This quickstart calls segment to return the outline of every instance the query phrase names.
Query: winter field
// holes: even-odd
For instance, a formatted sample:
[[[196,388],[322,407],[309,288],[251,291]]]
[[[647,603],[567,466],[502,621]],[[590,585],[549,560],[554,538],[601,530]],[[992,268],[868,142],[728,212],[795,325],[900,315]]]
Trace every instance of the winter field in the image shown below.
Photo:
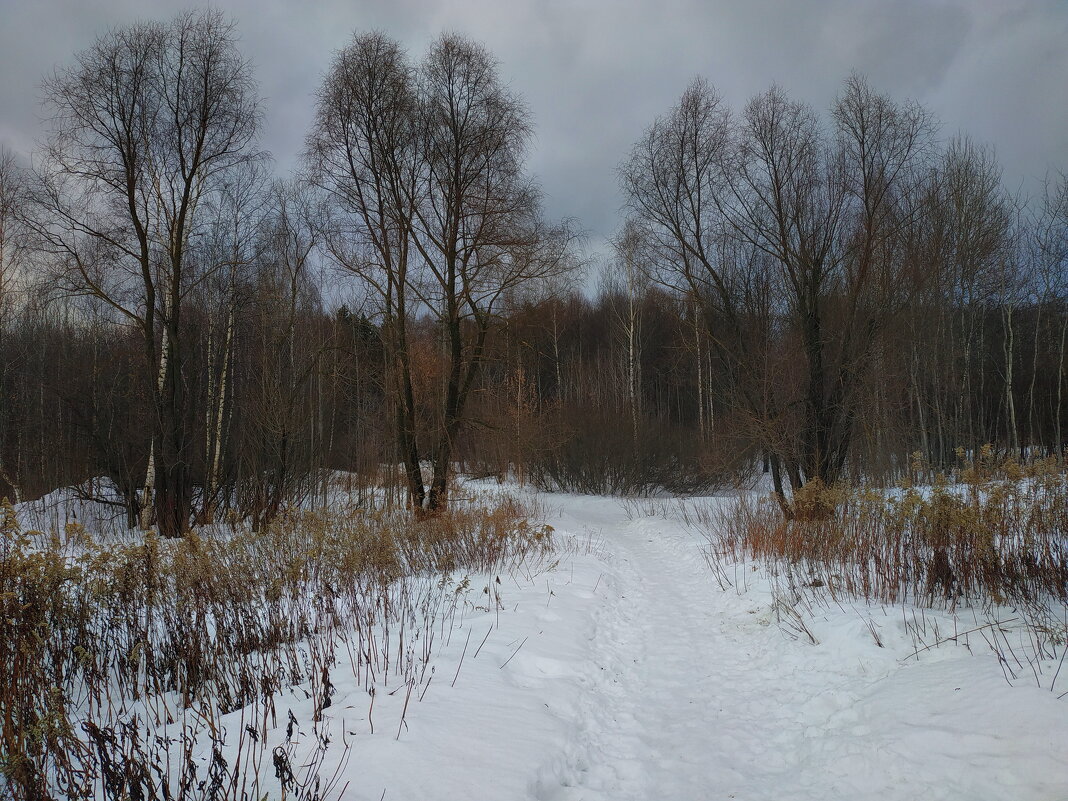
[[[709,801],[1068,800],[1068,171],[1068,106],[1064,102],[1068,2],[1002,3],[825,3],[727,13],[712,3],[477,3],[241,3],[0,3],[0,196],[0,801]]]
[[[320,598],[279,598],[282,618],[302,621],[277,663],[265,654],[220,668],[191,702],[172,688],[141,695],[93,690],[84,677],[71,680],[70,695],[80,700],[71,723],[84,743],[83,764],[105,764],[91,788],[95,798],[138,798],[134,788],[160,787],[164,775],[175,798],[418,799],[1068,799],[1068,686],[1063,628],[1012,606],[873,604],[786,580],[781,572],[727,552],[715,533],[717,511],[737,502],[733,497],[662,501],[532,493],[506,486],[533,516],[528,530],[540,532],[535,545],[493,554],[495,562],[448,569],[422,569],[385,587],[357,583],[348,594],[322,577],[300,578]],[[272,676],[277,685],[253,689],[241,703],[240,674],[249,670]],[[42,522],[40,504],[19,509],[22,526]],[[487,498],[503,491],[494,484],[468,484],[469,494]],[[181,624],[161,614],[152,625],[166,632]],[[193,626],[222,627],[226,621],[203,619]],[[129,724],[135,717],[143,736],[131,738]],[[97,721],[95,733],[77,723],[87,717]],[[139,668],[147,683],[150,659]]]

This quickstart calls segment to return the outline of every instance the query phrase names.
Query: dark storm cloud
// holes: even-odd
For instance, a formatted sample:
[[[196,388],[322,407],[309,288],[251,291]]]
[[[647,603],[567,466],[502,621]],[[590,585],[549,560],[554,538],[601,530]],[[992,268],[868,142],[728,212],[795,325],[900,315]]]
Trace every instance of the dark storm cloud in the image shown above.
[[[1032,184],[1051,167],[1068,167],[1068,2],[898,0],[754,1],[651,0],[644,2],[581,2],[557,0],[480,0],[375,2],[351,0],[300,3],[230,0],[212,3],[237,19],[244,51],[254,61],[268,108],[263,140],[284,168],[294,167],[310,117],[315,88],[334,51],[346,43],[353,30],[380,29],[402,40],[416,56],[442,30],[458,31],[486,44],[500,58],[502,74],[526,100],[535,120],[537,136],[530,166],[542,181],[551,213],[578,218],[597,249],[618,225],[620,202],[615,169],[643,128],[668,109],[694,75],[706,75],[736,108],[775,81],[800,99],[825,109],[850,70],[862,72],[879,88],[899,98],[912,97],[926,104],[942,122],[944,136],[964,132],[996,147],[1011,186]],[[0,141],[26,154],[41,131],[37,89],[41,77],[109,27],[149,16],[166,18],[188,2],[0,0]]]

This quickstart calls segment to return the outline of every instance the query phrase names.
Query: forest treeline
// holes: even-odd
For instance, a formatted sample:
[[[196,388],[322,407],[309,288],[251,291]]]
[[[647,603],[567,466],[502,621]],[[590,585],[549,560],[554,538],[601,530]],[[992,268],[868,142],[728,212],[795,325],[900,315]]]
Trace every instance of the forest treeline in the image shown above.
[[[336,56],[320,87],[298,174],[280,179],[257,143],[262,109],[252,68],[239,52],[235,24],[216,12],[189,12],[169,21],[115,28],[44,82],[47,134],[33,158],[0,157],[0,495],[24,501],[65,485],[102,493],[137,524],[172,536],[224,514],[264,524],[288,506],[321,497],[337,470],[425,513],[446,505],[455,469],[581,492],[692,491],[739,482],[767,469],[784,501],[807,481],[894,477],[918,450],[934,465],[946,465],[990,442],[1006,453],[1061,455],[1065,442],[1064,364],[1068,315],[1068,181],[1055,174],[1034,197],[1007,188],[993,150],[960,136],[944,139],[928,109],[878,93],[862,76],[849,76],[827,114],[772,88],[732,110],[707,81],[697,79],[621,158],[620,181],[627,203],[609,259],[584,258],[577,223],[547,219],[537,183],[525,168],[534,122],[483,46],[455,35],[442,35],[417,59],[383,34],[359,34]]]

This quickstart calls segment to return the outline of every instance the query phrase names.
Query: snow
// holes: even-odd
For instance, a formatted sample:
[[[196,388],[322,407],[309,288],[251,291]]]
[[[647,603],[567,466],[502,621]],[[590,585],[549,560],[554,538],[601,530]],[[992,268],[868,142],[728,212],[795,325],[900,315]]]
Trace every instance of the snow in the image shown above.
[[[1011,622],[983,629],[990,619],[973,610],[937,611],[863,604],[825,606],[803,598],[783,598],[782,584],[757,565],[721,561],[711,569],[703,536],[680,521],[669,502],[625,503],[616,498],[542,494],[537,500],[560,548],[546,563],[530,563],[497,575],[449,576],[460,602],[456,614],[439,613],[431,682],[412,693],[398,676],[379,675],[373,701],[352,671],[343,644],[330,679],[336,690],[320,724],[313,721],[315,689],[304,685],[276,696],[277,725],[268,731],[261,770],[271,775],[271,749],[285,745],[288,714],[293,713],[293,769],[307,760],[324,731],[331,738],[319,774],[336,779],[331,797],[350,801],[390,799],[536,799],[542,801],[749,799],[828,801],[832,799],[1067,799],[1068,788],[1068,665],[1055,682],[1057,659],[1027,657],[1027,630]],[[231,765],[245,721],[242,710],[225,716],[227,758]],[[1011,610],[987,610],[1010,622]],[[1004,664],[990,644],[1001,642]]]
[[[734,587],[721,590],[706,562],[701,537],[674,519],[638,514],[614,499],[543,495],[558,541],[573,543],[553,569],[535,574],[472,579],[474,598],[482,580],[500,592],[504,609],[468,610],[434,661],[435,677],[422,700],[412,699],[397,739],[402,692],[375,700],[376,733],[368,733],[366,692],[339,674],[334,705],[325,712],[336,731],[344,727],[351,747],[343,772],[347,799],[618,799],[1052,799],[1068,797],[1068,702],[1056,698],[1068,688],[1068,675],[1051,687],[1056,664],[1048,660],[1008,681],[997,656],[978,633],[916,652],[972,625],[971,617],[954,621],[949,613],[874,606],[811,607],[799,629],[776,597],[775,581],[752,565],[727,565]],[[295,707],[298,719],[308,720],[308,710]]]
[[[105,477],[93,477],[77,487],[64,487],[53,491],[36,500],[19,503],[16,507],[19,524],[23,531],[53,531],[62,532],[68,523],[78,522],[95,535],[113,535],[125,530],[125,511],[120,504],[121,496],[112,481]],[[111,503],[104,503],[87,498],[99,498]]]

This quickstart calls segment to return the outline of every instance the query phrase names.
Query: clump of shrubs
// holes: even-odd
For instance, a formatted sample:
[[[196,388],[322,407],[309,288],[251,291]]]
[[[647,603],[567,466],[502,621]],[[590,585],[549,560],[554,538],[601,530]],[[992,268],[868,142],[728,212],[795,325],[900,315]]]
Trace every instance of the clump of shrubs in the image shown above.
[[[998,457],[986,447],[972,461],[961,456],[959,469],[948,475],[935,474],[930,485],[918,486],[909,478],[894,490],[808,482],[786,506],[770,498],[745,497],[720,515],[709,537],[714,545],[738,556],[759,559],[795,577],[797,584],[825,587],[833,595],[853,595],[888,603],[924,598],[927,602],[1034,603],[1048,598],[1068,603],[1068,474],[1054,458],[1023,463]],[[930,471],[916,458],[911,475],[926,475]]]

